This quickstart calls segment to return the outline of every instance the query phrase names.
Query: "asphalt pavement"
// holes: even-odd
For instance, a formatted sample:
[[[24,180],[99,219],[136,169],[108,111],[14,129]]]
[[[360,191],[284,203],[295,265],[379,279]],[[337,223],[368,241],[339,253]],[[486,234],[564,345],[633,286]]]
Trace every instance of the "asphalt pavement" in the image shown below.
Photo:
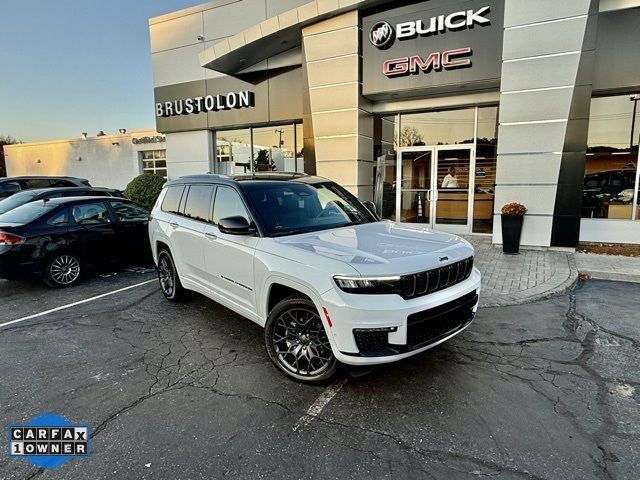
[[[0,324],[20,320],[0,328],[0,427],[23,422],[40,413],[52,412],[92,426],[92,454],[87,460],[73,460],[56,470],[40,471],[26,461],[7,458],[5,441],[0,442],[0,479],[119,478],[193,479],[208,478],[407,478],[474,479],[492,476],[503,479],[554,479],[637,478],[640,467],[640,393],[640,297],[636,284],[593,281],[578,284],[569,294],[526,305],[481,309],[474,323],[461,335],[437,348],[402,362],[381,367],[358,379],[342,374],[332,385],[310,386],[286,379],[270,362],[263,346],[261,328],[197,294],[181,305],[163,300],[152,272],[132,271],[90,280],[72,290],[51,290],[38,284],[0,282]]]

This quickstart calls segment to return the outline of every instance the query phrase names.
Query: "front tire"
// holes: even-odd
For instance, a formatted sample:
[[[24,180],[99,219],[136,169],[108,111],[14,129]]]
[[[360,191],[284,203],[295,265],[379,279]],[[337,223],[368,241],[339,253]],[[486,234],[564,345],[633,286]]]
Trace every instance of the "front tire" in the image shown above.
[[[53,255],[46,264],[44,274],[44,280],[47,285],[54,288],[65,288],[73,286],[80,282],[84,269],[81,259],[77,254],[69,252],[64,252]]]
[[[279,369],[288,376],[299,381],[312,383],[323,382],[334,376],[338,367],[338,363],[334,355],[324,326],[315,305],[310,299],[293,296],[283,300],[276,305],[269,314],[265,327],[265,343],[267,352],[270,358]]]
[[[158,277],[160,284],[161,291],[166,299],[173,302],[181,301],[185,295],[185,291],[181,283],[172,257],[169,251],[163,248],[158,255]]]

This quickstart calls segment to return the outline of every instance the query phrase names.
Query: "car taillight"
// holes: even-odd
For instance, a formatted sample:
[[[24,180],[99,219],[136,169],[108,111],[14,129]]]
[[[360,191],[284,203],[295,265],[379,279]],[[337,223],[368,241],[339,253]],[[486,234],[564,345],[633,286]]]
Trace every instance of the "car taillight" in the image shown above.
[[[25,238],[20,236],[0,231],[0,245],[18,245],[24,243]]]

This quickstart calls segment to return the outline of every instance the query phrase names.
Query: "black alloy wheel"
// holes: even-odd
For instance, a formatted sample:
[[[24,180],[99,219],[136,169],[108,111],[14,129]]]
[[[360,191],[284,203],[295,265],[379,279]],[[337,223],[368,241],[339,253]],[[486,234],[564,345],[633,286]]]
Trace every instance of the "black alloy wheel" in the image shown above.
[[[181,300],[184,296],[184,289],[182,286],[172,257],[168,250],[164,249],[158,253],[158,275],[161,291],[167,300],[175,302]]]
[[[297,380],[314,383],[324,381],[332,377],[336,372],[338,363],[335,357],[323,323],[313,302],[307,298],[297,297],[289,297],[276,305],[269,315],[265,328],[265,342],[268,354],[277,367],[287,375]]]

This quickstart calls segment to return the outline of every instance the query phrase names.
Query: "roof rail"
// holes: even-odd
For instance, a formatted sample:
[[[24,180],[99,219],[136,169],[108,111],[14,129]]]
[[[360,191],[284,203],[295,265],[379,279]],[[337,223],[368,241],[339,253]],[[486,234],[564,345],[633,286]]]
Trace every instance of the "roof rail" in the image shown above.
[[[248,176],[246,177],[265,176],[284,176],[303,177],[309,175],[306,173],[297,172],[279,171],[266,171],[262,172],[249,172],[237,174],[233,175],[232,178],[237,177],[243,177]]]
[[[229,179],[233,179],[230,176],[221,174],[216,174],[209,172],[205,173],[207,174],[195,174],[187,175],[179,177],[180,178],[190,178],[201,177],[214,178]]]

